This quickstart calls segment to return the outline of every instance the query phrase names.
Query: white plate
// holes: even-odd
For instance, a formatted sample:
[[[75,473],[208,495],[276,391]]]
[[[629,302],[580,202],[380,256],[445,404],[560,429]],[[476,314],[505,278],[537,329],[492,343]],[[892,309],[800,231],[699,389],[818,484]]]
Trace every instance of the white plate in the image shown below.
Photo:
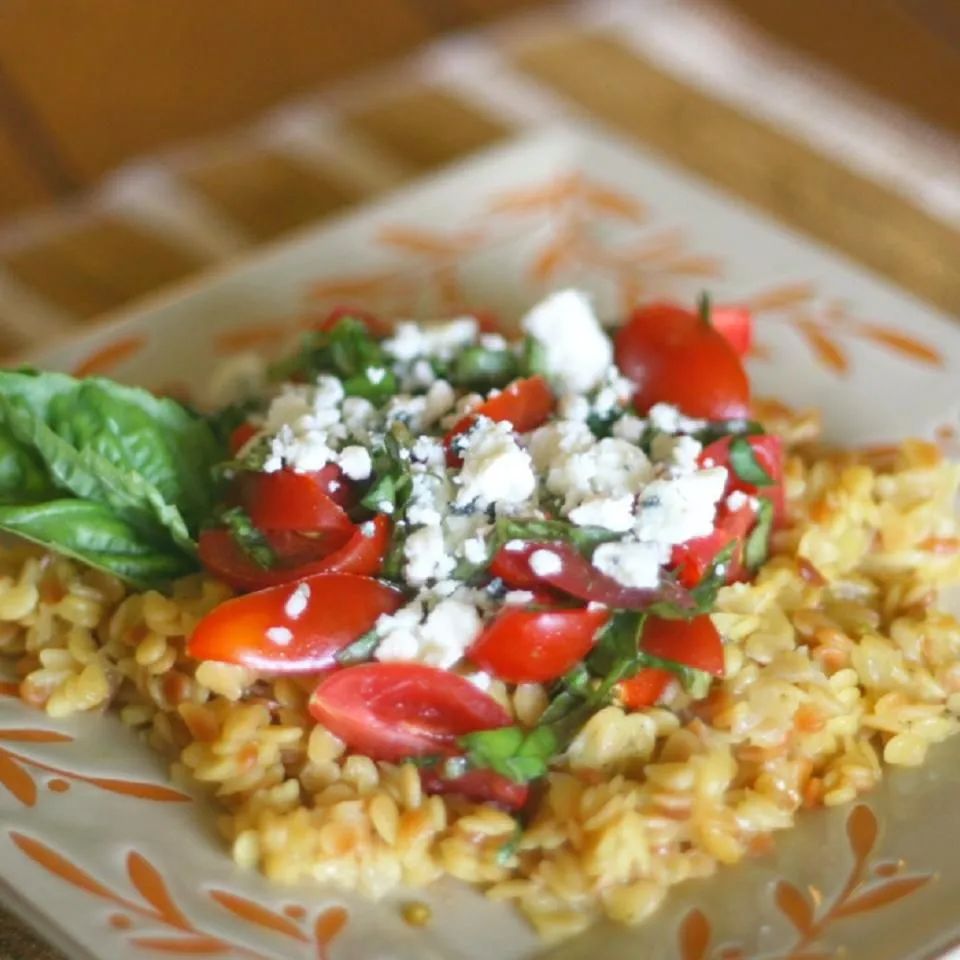
[[[270,349],[310,311],[334,302],[364,302],[387,314],[430,315],[484,305],[512,318],[549,288],[574,283],[592,289],[606,317],[636,295],[692,297],[705,287],[719,300],[749,300],[757,308],[760,355],[750,363],[757,392],[824,409],[828,436],[842,442],[878,442],[931,431],[952,446],[957,419],[960,330],[916,300],[632,147],[582,129],[565,128],[508,145],[123,314],[101,328],[30,358],[39,367],[102,372],[154,388],[205,383],[212,364],[232,349]],[[517,958],[539,955],[539,943],[514,913],[451,881],[425,893],[437,920],[423,931],[402,923],[394,900],[375,905],[308,886],[281,890],[232,867],[202,802],[165,796],[163,765],[111,716],[56,723],[0,695],[0,891],[73,957],[141,958],[184,954],[183,944],[223,956],[314,958]],[[891,773],[866,805],[804,815],[798,828],[778,838],[776,853],[677,889],[660,912],[640,930],[600,927],[554,950],[549,956],[702,960],[831,956],[838,946],[869,960],[935,957],[960,938],[954,891],[960,883],[960,849],[951,840],[960,775],[960,738],[935,749],[925,768]],[[786,879],[815,898],[819,936],[810,947],[776,905],[776,889]],[[835,901],[855,866],[850,834],[862,841],[862,870],[870,884],[887,883],[872,909],[838,909]],[[228,891],[272,912],[256,914],[234,899],[232,913],[216,891]],[[337,931],[329,945],[318,946],[314,920],[321,914],[320,931]],[[903,860],[886,882],[873,867]],[[164,908],[164,890],[178,909]]]

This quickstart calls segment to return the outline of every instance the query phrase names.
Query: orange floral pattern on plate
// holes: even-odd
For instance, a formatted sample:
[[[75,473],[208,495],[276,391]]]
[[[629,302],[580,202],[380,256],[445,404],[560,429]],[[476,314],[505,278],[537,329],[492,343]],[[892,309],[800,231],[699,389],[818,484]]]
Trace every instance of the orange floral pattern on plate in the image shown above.
[[[774,898],[777,909],[793,928],[796,940],[781,952],[771,956],[768,960],[829,960],[837,954],[836,949],[819,948],[818,943],[837,921],[880,909],[897,902],[921,889],[936,877],[930,873],[902,875],[903,861],[880,861],[871,866],[870,859],[878,838],[878,822],[872,810],[866,804],[856,804],[847,816],[846,833],[853,861],[844,885],[826,908],[817,913],[822,897],[819,891],[811,888],[807,893],[788,881],[780,879],[775,886]],[[741,945],[728,943],[711,950],[712,931],[710,922],[703,912],[695,908],[686,914],[678,929],[678,949],[681,960],[746,960],[746,954]]]
[[[290,956],[289,947],[268,955],[241,943],[212,933],[193,923],[173,899],[163,875],[149,859],[134,849],[129,852],[125,862],[127,877],[137,896],[133,898],[115,891],[59,852],[34,837],[12,830],[7,834],[20,851],[35,864],[60,880],[99,899],[109,902],[115,909],[107,919],[113,930],[126,936],[128,944],[145,952],[157,952],[175,955],[219,955],[227,952],[254,960],[267,960],[271,957]],[[215,887],[207,892],[210,899],[228,911],[231,917],[301,944],[315,960],[329,960],[329,948],[347,924],[348,912],[338,904],[316,911],[311,921],[307,910],[297,903],[289,906],[286,913],[277,912],[246,898]]]

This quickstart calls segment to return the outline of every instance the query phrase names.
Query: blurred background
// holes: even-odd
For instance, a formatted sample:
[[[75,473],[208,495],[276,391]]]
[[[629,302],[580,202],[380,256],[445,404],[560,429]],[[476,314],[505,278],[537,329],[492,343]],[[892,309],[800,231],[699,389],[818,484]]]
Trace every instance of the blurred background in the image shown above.
[[[18,351],[223,259],[535,125],[565,116],[583,116],[631,136],[782,220],[845,251],[945,309],[960,313],[960,151],[960,0],[587,0],[577,3],[524,0],[4,0],[0,5],[0,352]]]

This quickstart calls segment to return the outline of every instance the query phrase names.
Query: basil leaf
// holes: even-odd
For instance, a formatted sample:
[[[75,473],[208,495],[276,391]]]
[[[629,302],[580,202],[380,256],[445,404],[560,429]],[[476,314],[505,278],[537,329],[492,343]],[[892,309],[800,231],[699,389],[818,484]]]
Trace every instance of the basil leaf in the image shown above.
[[[144,537],[143,532],[117,517],[109,507],[102,504],[75,499],[58,499],[43,503],[21,506],[0,506],[0,529],[19,536],[111,573],[140,588],[159,587],[180,576],[193,572],[197,568],[189,557],[167,544],[155,543]]]
[[[698,441],[705,446],[718,439],[728,436],[742,436],[761,435],[765,433],[763,426],[756,421],[736,419],[732,420],[711,421],[703,428],[693,434]]]
[[[490,350],[480,346],[472,346],[461,350],[450,365],[446,372],[446,379],[457,386],[479,389],[505,386],[520,374],[520,363],[515,353],[510,350]]]
[[[550,761],[558,751],[558,742],[550,727],[539,726],[528,732],[516,726],[510,726],[468,734],[460,737],[457,742],[465,749],[469,767],[490,769],[516,782],[525,783],[545,775]]]
[[[641,648],[638,655],[638,669],[651,668],[656,668],[669,671],[676,676],[687,693],[694,699],[701,699],[707,695],[714,679],[712,675],[702,670],[664,658],[654,656],[645,652]],[[633,671],[632,676],[638,671]]]
[[[371,630],[340,650],[335,656],[336,662],[342,666],[347,666],[366,662],[372,659],[376,649],[380,642],[380,638],[375,630]]]
[[[521,350],[521,357],[520,361],[521,371],[524,376],[532,376],[536,375],[547,376],[546,350],[542,343],[534,338],[529,336],[524,339]]]
[[[708,571],[699,584],[690,590],[690,594],[694,602],[693,608],[679,613],[679,618],[689,619],[694,616],[709,612],[714,607],[718,590],[726,585],[726,576],[736,548],[736,543],[730,543],[716,555]],[[658,610],[659,615],[669,615]]]
[[[774,480],[759,462],[749,440],[742,436],[737,436],[731,442],[729,452],[729,459],[731,468],[736,476],[744,482],[759,487],[772,485]]]
[[[513,540],[537,542],[563,541],[572,543],[579,551],[589,555],[600,544],[622,538],[622,534],[602,527],[586,526],[578,526],[564,520],[529,520],[500,517],[496,522],[494,535],[498,546]]]
[[[53,499],[61,495],[52,481],[40,458],[30,449],[17,441],[5,431],[0,431],[0,502],[14,503],[35,502]]]
[[[243,508],[238,506],[222,511],[219,516],[220,521],[246,556],[263,569],[272,569],[277,564],[277,555],[267,541],[262,531],[256,528],[251,517]]]
[[[749,570],[754,571],[765,563],[769,555],[770,540],[773,523],[774,511],[772,502],[767,498],[760,498],[755,525],[745,541],[743,557],[745,564]]]
[[[498,865],[504,866],[508,866],[516,855],[521,840],[523,835],[523,827],[521,823],[517,821],[514,829],[509,838],[501,844],[497,851],[495,858]]]

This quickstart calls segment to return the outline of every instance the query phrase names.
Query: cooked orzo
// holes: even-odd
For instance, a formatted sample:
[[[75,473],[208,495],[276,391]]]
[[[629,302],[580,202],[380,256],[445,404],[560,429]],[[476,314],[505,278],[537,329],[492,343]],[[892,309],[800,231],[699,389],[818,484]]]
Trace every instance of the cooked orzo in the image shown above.
[[[654,912],[670,886],[761,850],[807,806],[844,804],[876,785],[885,763],[919,765],[930,746],[955,732],[960,711],[960,628],[936,603],[939,588],[960,578],[956,496],[960,470],[925,441],[863,451],[829,449],[818,442],[818,417],[750,400],[737,353],[750,339],[744,311],[689,312],[662,304],[637,311],[610,342],[582,297],[568,290],[528,313],[522,342],[479,331],[473,317],[430,328],[404,325],[387,334],[370,319],[336,313],[291,360],[267,368],[251,359],[214,380],[236,394],[208,418],[111,382],[22,373],[0,373],[0,409],[12,485],[0,507],[0,526],[35,541],[0,551],[0,651],[19,674],[22,700],[57,717],[109,707],[171,759],[173,778],[208,789],[221,809],[220,828],[235,861],[284,883],[310,878],[375,896],[453,875],[519,907],[545,939],[568,937],[601,916],[636,924]]]

